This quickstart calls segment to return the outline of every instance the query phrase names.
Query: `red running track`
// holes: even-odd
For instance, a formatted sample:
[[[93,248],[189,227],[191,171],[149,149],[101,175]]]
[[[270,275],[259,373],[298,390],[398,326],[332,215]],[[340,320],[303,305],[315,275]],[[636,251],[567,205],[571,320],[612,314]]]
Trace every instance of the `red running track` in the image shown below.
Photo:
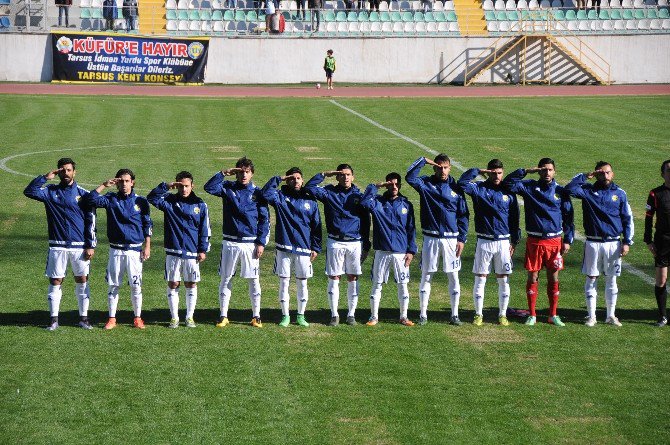
[[[662,84],[595,86],[587,85],[555,86],[473,86],[469,87],[455,86],[353,86],[337,87],[333,90],[320,89],[310,86],[179,86],[155,85],[93,84],[10,83],[1,83],[0,94],[53,95],[116,95],[139,96],[220,97],[521,97],[544,96],[606,96],[629,95],[670,95],[670,85]]]

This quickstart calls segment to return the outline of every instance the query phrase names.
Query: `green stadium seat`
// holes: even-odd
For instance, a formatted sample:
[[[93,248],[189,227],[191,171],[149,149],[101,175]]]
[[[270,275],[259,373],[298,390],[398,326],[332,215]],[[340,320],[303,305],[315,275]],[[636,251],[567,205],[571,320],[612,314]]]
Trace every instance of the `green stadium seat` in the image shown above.
[[[412,22],[414,21],[414,17],[411,11],[406,11],[402,13],[402,21],[405,22]]]
[[[235,12],[234,19],[235,21],[240,22],[244,22],[246,19],[246,13],[242,10],[238,10]]]
[[[578,10],[576,18],[579,20],[587,20],[588,18],[587,12],[583,10]]]
[[[621,11],[617,9],[613,9],[611,12],[610,17],[612,20],[621,20],[622,18],[622,13]]]
[[[634,12],[634,18],[639,20],[642,19],[646,18],[645,15],[645,10],[641,9],[636,9]]]
[[[226,10],[223,14],[223,20],[226,21],[233,21],[234,19],[234,14],[233,10]]]
[[[370,22],[379,22],[380,20],[380,16],[379,12],[375,11],[371,11],[373,12],[370,12],[369,19]],[[360,18],[360,15],[359,16]]]
[[[88,8],[81,8],[80,13],[80,18],[83,19],[90,19],[91,17],[91,10]]]
[[[658,14],[658,18],[663,19],[669,19],[670,17],[670,11],[667,9],[660,9]]]
[[[187,10],[179,10],[178,13],[178,19],[181,20],[187,20],[189,19],[189,15]]]
[[[496,17],[495,12],[496,11],[488,10],[486,11],[485,12],[485,19],[490,22],[495,21],[496,21]]]
[[[100,8],[93,8],[91,12],[91,18],[94,19],[103,19],[102,9]]]
[[[170,9],[166,11],[166,19],[169,20],[177,20],[177,11],[172,9]]]
[[[355,11],[351,11],[347,14],[347,18],[346,21],[349,22],[357,22],[358,20],[358,13]]]
[[[446,14],[446,20],[449,22],[455,22],[457,21],[457,17],[455,12],[453,11],[448,11]]]
[[[200,15],[198,10],[191,10],[188,15],[189,20],[200,20]]]
[[[383,11],[381,12],[380,13],[380,21],[383,22],[389,22],[391,21],[391,17],[388,11]]]
[[[347,21],[347,16],[346,12],[342,11],[338,11],[336,15],[336,21],[339,22],[343,22]]]
[[[325,22],[332,22],[336,21],[336,16],[334,12],[329,10],[330,11],[326,11],[323,15],[323,18]]]
[[[212,14],[211,20],[218,21],[224,20],[223,19],[223,15],[222,11],[219,10],[215,10]]]
[[[656,9],[651,8],[647,10],[647,18],[651,19],[655,19],[659,18],[658,13]]]
[[[625,20],[631,20],[634,18],[633,15],[633,11],[629,9],[623,11],[622,18]]]
[[[365,22],[370,21],[369,18],[368,13],[365,11],[361,11],[358,15],[358,21],[361,22]]]
[[[496,13],[496,17],[497,21],[507,21],[507,15],[505,11],[499,11]]]
[[[442,11],[437,11],[433,13],[436,22],[445,22],[446,20],[446,16],[444,12]]]
[[[430,11],[429,11],[424,14],[424,20],[427,22],[435,22],[436,20],[434,16],[434,13]]]
[[[590,20],[598,20],[598,13],[594,10],[590,10],[589,12],[588,10],[587,18]]]
[[[390,15],[392,23],[393,22],[398,22],[402,21],[402,18],[400,12],[396,11],[392,11]]]
[[[507,12],[507,19],[510,21],[518,21],[519,19],[519,15],[517,11],[516,10],[512,10]]]
[[[576,13],[574,10],[568,10],[565,15],[566,20],[570,21],[572,20],[577,20]]]
[[[601,20],[610,20],[610,15],[607,9],[601,9],[599,14],[598,17]]]
[[[416,22],[424,22],[425,20],[424,13],[420,11],[418,11],[414,13],[413,17],[413,21]]]

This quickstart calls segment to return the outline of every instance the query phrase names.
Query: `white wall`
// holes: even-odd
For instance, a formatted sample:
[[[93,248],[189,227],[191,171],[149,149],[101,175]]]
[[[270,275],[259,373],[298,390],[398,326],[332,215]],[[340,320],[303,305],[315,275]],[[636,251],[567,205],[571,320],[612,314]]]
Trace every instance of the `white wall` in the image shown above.
[[[211,38],[206,78],[206,83],[241,84],[290,83],[323,81],[323,61],[326,49],[333,49],[337,60],[336,81],[362,83],[417,83],[462,81],[465,57],[473,58],[494,42],[495,38],[445,38]],[[617,83],[670,83],[670,34],[623,36],[582,36],[583,40],[611,64],[611,79]],[[49,81],[51,77],[51,55],[48,35],[12,34],[0,34],[0,81]],[[506,66],[514,79],[518,78],[519,53],[509,55]],[[505,72],[485,73],[481,78],[482,82],[501,81]],[[542,75],[544,67],[539,65],[534,73]],[[566,79],[577,78],[567,74]]]

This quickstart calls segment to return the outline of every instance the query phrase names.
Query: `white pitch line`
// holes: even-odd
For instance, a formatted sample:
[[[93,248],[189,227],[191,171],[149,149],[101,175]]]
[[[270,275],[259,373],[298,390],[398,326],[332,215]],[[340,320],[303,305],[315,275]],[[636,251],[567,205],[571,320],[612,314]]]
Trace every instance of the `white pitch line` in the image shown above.
[[[372,125],[385,131],[409,143],[418,147],[428,153],[435,156],[441,153],[436,151],[421,143],[390,128],[386,127],[362,114],[355,111],[331,99],[330,102],[348,112],[364,120]],[[451,165],[463,172],[466,170],[462,165],[453,159],[451,159]]]
[[[364,120],[374,126],[392,134],[397,137],[411,144],[416,146],[433,155],[439,154],[440,153],[419,142],[392,129],[384,126],[366,116],[339,103],[334,100],[330,100],[331,103],[352,114]],[[625,270],[641,279],[648,284],[653,285],[655,284],[655,278],[650,276],[641,270],[622,260],[622,268]],[[463,172],[466,170],[461,164],[451,159],[451,164]],[[578,235],[575,230],[575,239],[584,242],[585,240],[584,236]],[[520,205],[523,205],[523,200],[519,198]]]

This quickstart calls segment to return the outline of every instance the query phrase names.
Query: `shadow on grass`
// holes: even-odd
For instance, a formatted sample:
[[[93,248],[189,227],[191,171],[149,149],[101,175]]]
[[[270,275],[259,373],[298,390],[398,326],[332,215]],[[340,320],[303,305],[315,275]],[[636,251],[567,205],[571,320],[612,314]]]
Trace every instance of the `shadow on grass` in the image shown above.
[[[34,311],[11,313],[0,313],[0,326],[31,326],[44,327],[49,319],[48,311]],[[645,309],[617,309],[617,316],[623,323],[654,324],[657,320],[657,312]],[[167,326],[171,316],[167,309],[150,309],[142,311],[142,317],[147,325]],[[580,325],[584,323],[585,311],[581,309],[559,309],[559,314],[565,323]],[[194,320],[200,324],[215,324],[219,319],[219,309],[196,309]],[[327,324],[330,320],[330,311],[326,309],[306,310],[305,316],[310,323]],[[251,309],[229,309],[228,317],[233,324],[248,324],[251,320]],[[450,309],[445,307],[440,310],[428,311],[429,322],[448,324],[450,320]],[[398,308],[379,308],[379,321],[383,323],[397,323],[399,319]],[[60,312],[59,323],[63,326],[74,326],[80,321],[77,311]],[[282,316],[281,309],[261,309],[262,321],[270,323],[278,323]],[[101,327],[107,320],[109,314],[105,311],[89,311],[89,318],[92,323]],[[128,310],[118,310],[117,321],[121,324],[132,324],[133,312]],[[486,322],[496,322],[498,313],[497,308],[485,308],[484,317]],[[471,309],[459,312],[462,323],[470,323],[475,315]],[[368,309],[357,310],[356,318],[359,323],[366,322],[370,314]],[[546,322],[548,314],[546,310],[539,310],[538,315],[538,322]],[[524,324],[525,317],[510,316],[509,320],[513,323]],[[418,311],[409,311],[409,320],[418,321],[419,315]],[[604,322],[606,312],[598,310],[597,315],[598,322]],[[339,310],[341,323],[346,317],[346,308]],[[179,317],[183,320],[185,310],[181,309]],[[291,310],[291,319],[295,320],[295,310]]]

